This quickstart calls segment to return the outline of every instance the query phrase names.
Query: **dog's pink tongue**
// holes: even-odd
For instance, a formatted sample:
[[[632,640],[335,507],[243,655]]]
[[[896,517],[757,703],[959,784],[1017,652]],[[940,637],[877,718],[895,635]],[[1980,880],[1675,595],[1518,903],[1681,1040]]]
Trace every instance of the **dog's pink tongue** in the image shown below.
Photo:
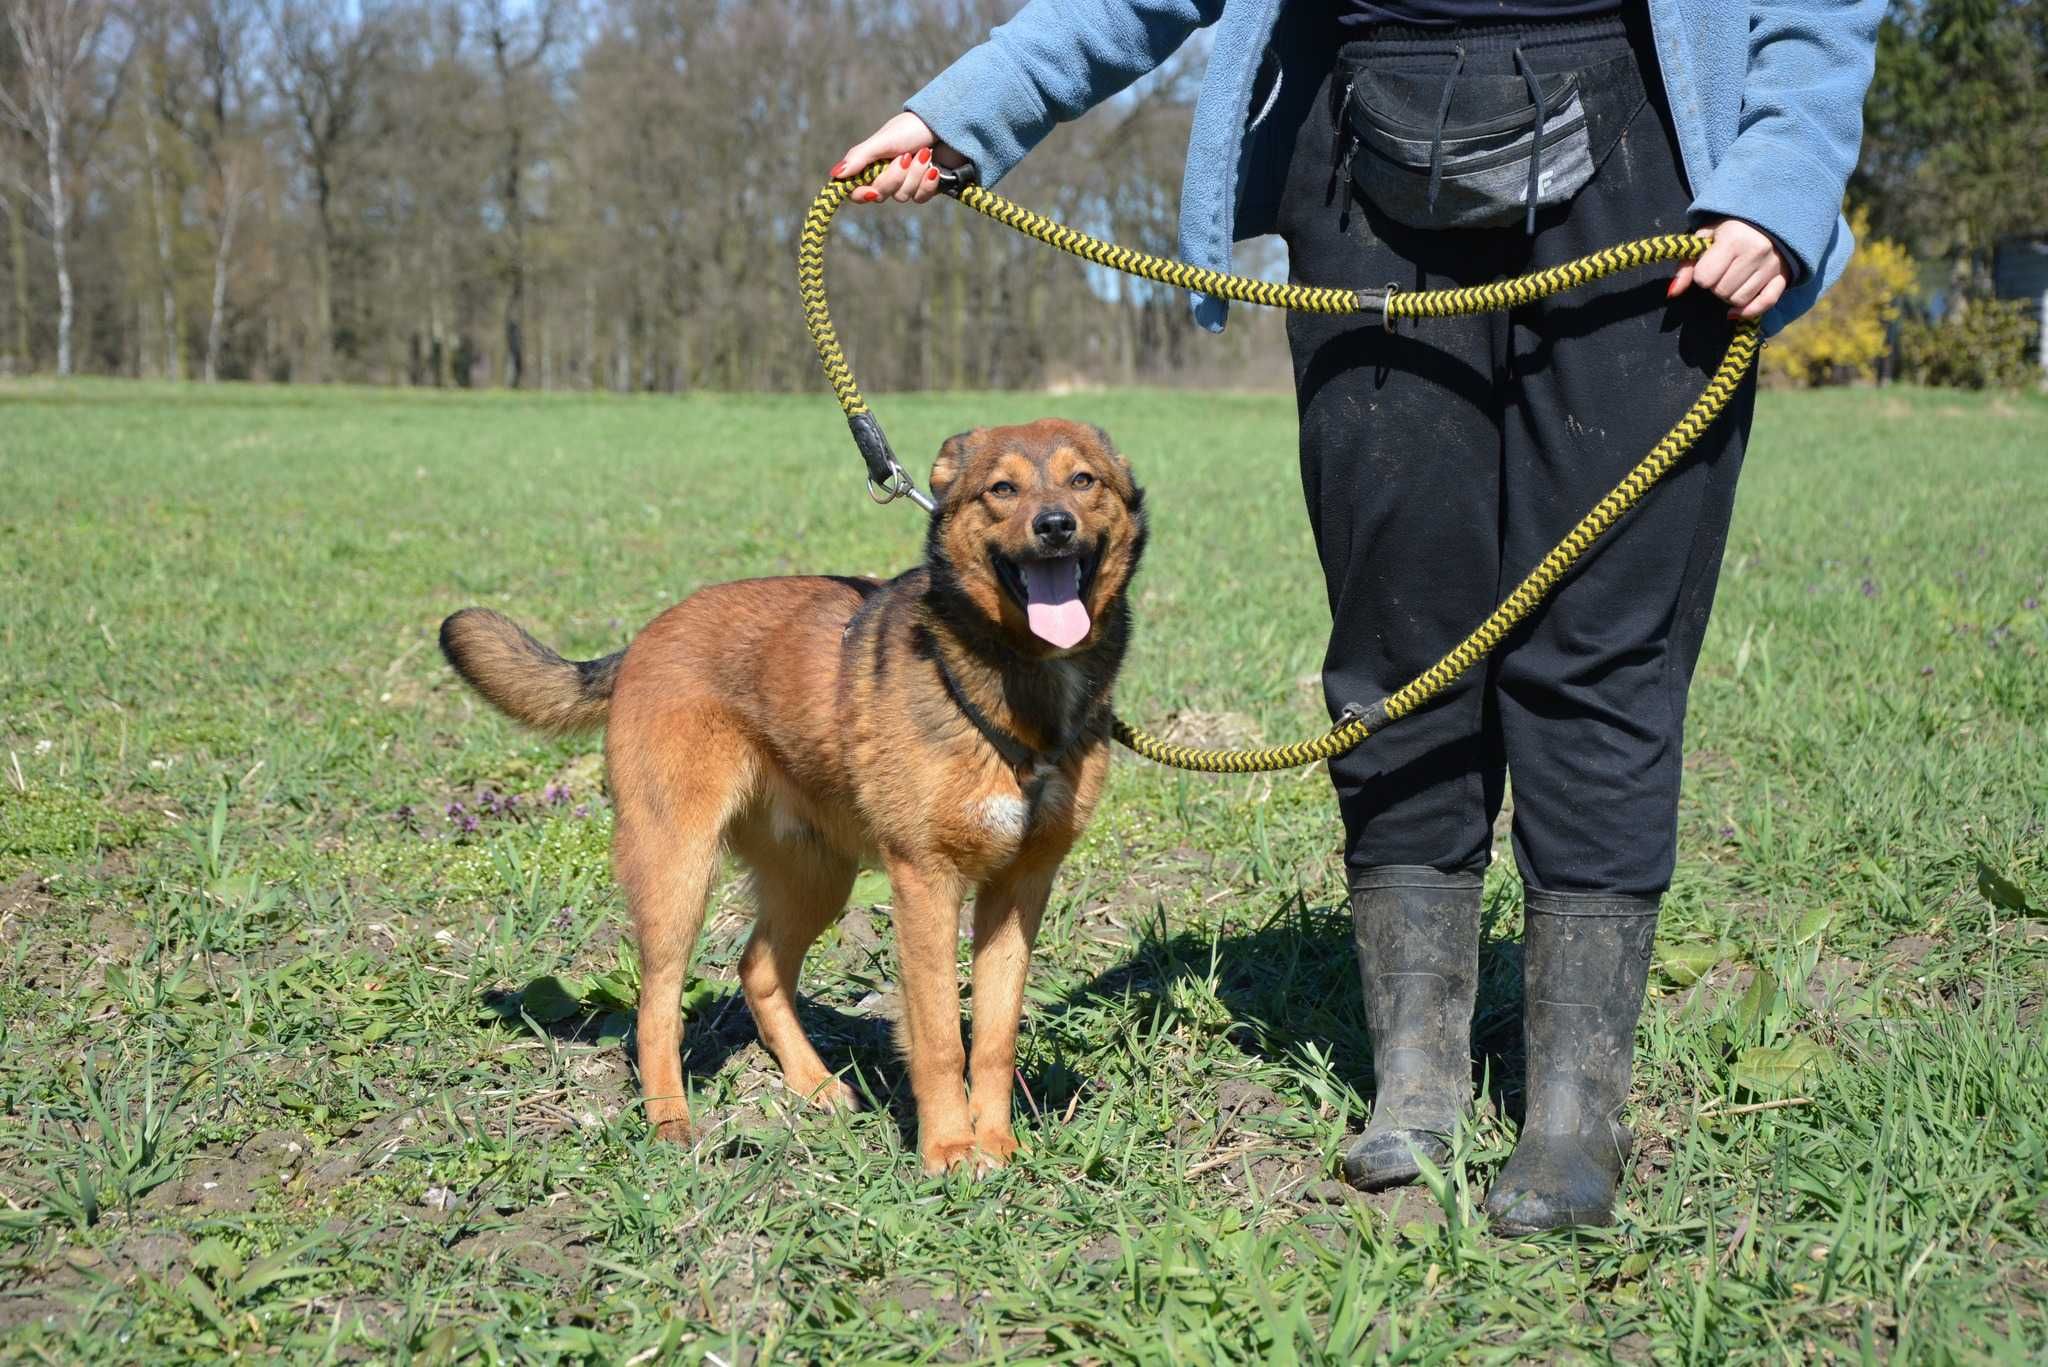
[[[1022,563],[1020,567],[1026,590],[1028,624],[1035,635],[1061,649],[1071,648],[1087,636],[1090,626],[1089,614],[1079,595],[1080,571],[1078,557],[1065,559]]]

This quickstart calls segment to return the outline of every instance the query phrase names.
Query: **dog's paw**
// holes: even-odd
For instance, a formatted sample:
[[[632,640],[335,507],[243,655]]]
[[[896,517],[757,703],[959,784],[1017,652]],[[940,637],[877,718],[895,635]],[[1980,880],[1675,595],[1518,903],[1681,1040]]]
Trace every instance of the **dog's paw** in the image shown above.
[[[863,1100],[853,1088],[842,1080],[829,1076],[812,1086],[805,1088],[794,1088],[813,1106],[828,1112],[849,1113],[863,1109]]]
[[[978,1150],[977,1167],[980,1172],[992,1171],[1006,1166],[1019,1150],[1020,1146],[1015,1134],[1007,1130],[995,1132],[978,1132],[975,1144]]]
[[[921,1156],[925,1172],[929,1175],[940,1175],[969,1162],[978,1160],[980,1156],[975,1140],[970,1137],[937,1141],[921,1146]]]
[[[657,1140],[668,1143],[687,1144],[692,1138],[692,1126],[686,1117],[660,1121],[654,1125],[654,1135]]]

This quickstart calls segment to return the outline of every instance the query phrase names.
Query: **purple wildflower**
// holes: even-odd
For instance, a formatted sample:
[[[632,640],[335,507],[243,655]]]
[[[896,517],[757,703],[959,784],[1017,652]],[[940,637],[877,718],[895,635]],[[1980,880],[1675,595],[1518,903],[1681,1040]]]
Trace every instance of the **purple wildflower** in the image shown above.
[[[515,793],[506,795],[503,801],[503,814],[509,817],[515,817],[519,815],[521,804],[521,797]]]
[[[571,792],[567,785],[558,782],[554,782],[547,785],[543,793],[543,799],[549,806],[560,806],[570,802]]]
[[[403,829],[411,830],[415,823],[415,810],[408,804],[402,804],[392,812],[392,819]]]
[[[1736,828],[1731,825],[1725,825],[1720,828],[1719,834],[1722,841],[1728,841],[1733,840],[1737,834]]]
[[[589,804],[578,804],[573,810],[572,815],[577,819],[583,819],[588,817],[590,813]]]
[[[473,815],[463,815],[458,824],[458,830],[463,834],[475,833],[479,828],[480,823],[477,817]]]
[[[449,803],[446,809],[446,815],[451,821],[460,819],[465,815],[467,810],[464,804],[458,800]]]
[[[1865,598],[1869,599],[1877,597],[1880,591],[1876,581],[1866,578],[1862,581],[1860,591]]]
[[[553,919],[553,927],[559,931],[567,931],[573,923],[574,917],[574,908],[565,906],[557,914]]]
[[[486,788],[479,793],[476,800],[479,810],[489,815],[497,815],[501,808],[501,800],[498,794],[492,789]]]
[[[2030,612],[2036,610],[2039,605],[2039,601],[2037,597],[2030,596],[2023,601],[2023,609]]]
[[[1934,676],[1936,672],[1935,667],[1931,663],[1922,667],[1920,674],[1922,678],[1929,678]]]

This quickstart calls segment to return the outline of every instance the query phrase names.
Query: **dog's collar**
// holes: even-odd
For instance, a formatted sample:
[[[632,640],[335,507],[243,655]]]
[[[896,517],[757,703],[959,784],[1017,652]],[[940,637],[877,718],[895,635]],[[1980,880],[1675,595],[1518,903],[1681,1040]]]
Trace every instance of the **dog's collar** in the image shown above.
[[[1079,744],[1097,731],[1105,710],[1100,704],[1090,710],[1074,733],[1052,751],[1042,751],[1028,746],[1014,735],[997,726],[968,696],[946,663],[942,651],[934,647],[930,656],[950,700],[982,737],[1017,774],[1019,781],[1032,785],[1031,800],[1036,801],[1036,787],[1058,768]]]

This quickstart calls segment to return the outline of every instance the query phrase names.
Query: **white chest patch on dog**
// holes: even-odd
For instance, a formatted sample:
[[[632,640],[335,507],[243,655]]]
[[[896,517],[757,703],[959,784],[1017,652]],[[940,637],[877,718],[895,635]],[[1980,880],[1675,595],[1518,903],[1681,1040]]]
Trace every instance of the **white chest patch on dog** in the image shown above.
[[[980,806],[980,819],[985,828],[995,835],[1008,840],[1017,840],[1022,838],[1027,828],[1030,809],[1021,797],[998,795],[984,799]]]

